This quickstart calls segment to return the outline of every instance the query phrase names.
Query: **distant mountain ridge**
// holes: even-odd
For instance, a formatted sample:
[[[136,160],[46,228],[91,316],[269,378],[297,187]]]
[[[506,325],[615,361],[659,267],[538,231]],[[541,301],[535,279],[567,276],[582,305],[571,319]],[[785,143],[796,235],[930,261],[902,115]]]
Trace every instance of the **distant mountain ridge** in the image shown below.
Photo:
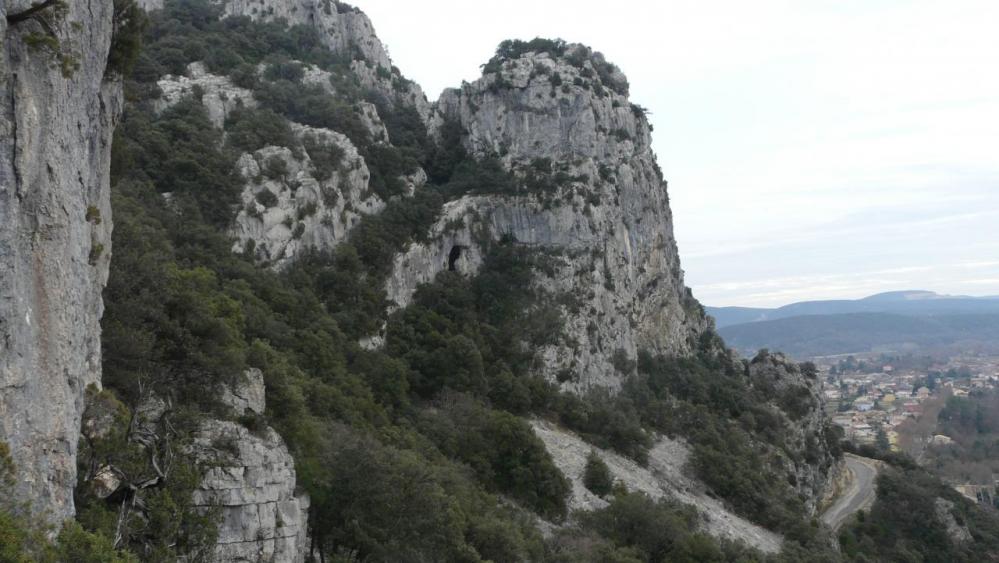
[[[887,313],[912,316],[992,313],[999,313],[999,297],[995,296],[982,297],[941,295],[934,292],[922,290],[913,290],[882,293],[855,300],[825,300],[797,302],[777,308],[724,307],[706,307],[707,313],[715,319],[716,327],[720,329],[738,324],[770,321],[805,315],[833,315],[853,313]]]
[[[731,347],[749,354],[761,348],[781,350],[799,358],[890,349],[905,349],[915,347],[947,346],[959,343],[999,343],[999,297],[947,296],[928,291],[915,290],[882,293],[855,300],[833,300],[797,302],[778,308],[706,307],[708,314],[715,318],[718,331]]]
[[[851,313],[827,315],[803,315],[768,321],[744,323],[725,327],[719,331],[729,346],[749,355],[762,348],[780,350],[800,359],[809,357],[888,350],[898,351],[907,349],[971,343],[999,342],[999,312],[978,314],[904,315],[888,313]]]

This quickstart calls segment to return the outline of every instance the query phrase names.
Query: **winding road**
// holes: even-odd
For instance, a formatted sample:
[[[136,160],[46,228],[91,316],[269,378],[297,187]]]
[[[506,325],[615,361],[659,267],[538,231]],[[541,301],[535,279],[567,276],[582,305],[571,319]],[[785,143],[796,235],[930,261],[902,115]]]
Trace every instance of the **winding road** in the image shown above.
[[[834,530],[838,529],[850,516],[859,510],[866,508],[872,503],[875,497],[875,481],[878,471],[875,461],[846,453],[845,461],[848,470],[852,475],[849,488],[842,495],[822,516],[822,520]]]

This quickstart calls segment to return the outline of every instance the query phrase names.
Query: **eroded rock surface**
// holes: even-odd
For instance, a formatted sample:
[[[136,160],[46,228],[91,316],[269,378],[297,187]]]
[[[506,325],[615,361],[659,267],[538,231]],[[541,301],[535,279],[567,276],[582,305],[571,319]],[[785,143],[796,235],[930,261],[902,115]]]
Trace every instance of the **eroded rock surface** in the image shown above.
[[[307,496],[296,492],[296,473],[293,459],[283,440],[272,427],[266,426],[253,430],[233,421],[211,420],[203,423],[195,438],[194,448],[198,455],[209,467],[201,486],[194,494],[194,503],[207,508],[217,507],[221,513],[218,539],[215,550],[215,560],[229,562],[254,562],[259,561],[304,562],[308,546],[307,529],[309,501]],[[222,400],[237,414],[250,417],[263,414],[265,407],[263,374],[251,369],[245,375],[245,379],[222,393]]]
[[[369,189],[371,174],[357,148],[343,133],[293,123],[292,128],[297,144],[292,147],[268,146],[240,156],[236,168],[244,182],[240,208],[236,214],[231,233],[235,239],[233,251],[250,254],[259,261],[277,268],[287,265],[304,250],[329,251],[343,241],[364,214],[378,213],[386,203]],[[162,94],[155,104],[156,111],[163,111],[187,96],[198,95],[214,125],[223,130],[227,117],[239,107],[252,108],[258,105],[250,91],[233,85],[230,78],[209,73],[201,63],[191,63],[185,76],[167,76],[157,82]],[[358,111],[372,138],[388,142],[388,133],[373,104],[358,102]],[[415,177],[407,180],[410,193],[427,180],[420,170]],[[329,73],[312,68],[312,79],[329,86]],[[315,156],[317,150],[323,153],[321,166]]]
[[[430,242],[414,244],[396,259],[387,287],[389,296],[399,307],[408,304],[417,286],[449,268],[473,274],[481,263],[483,241],[505,237],[552,255],[554,270],[539,281],[561,304],[567,323],[563,342],[542,351],[545,375],[561,380],[564,388],[579,391],[595,387],[617,389],[626,374],[620,370],[642,350],[669,355],[689,353],[709,322],[683,282],[665,183],[651,151],[651,129],[641,108],[628,102],[626,79],[599,55],[575,44],[562,56],[530,52],[503,63],[476,82],[445,92],[437,105],[430,129],[437,134],[450,124],[458,124],[465,133],[462,141],[467,151],[480,158],[496,157],[519,178],[518,194],[474,195],[449,203],[429,234]],[[450,258],[455,251],[461,256],[457,267]]]
[[[235,237],[233,251],[250,253],[258,260],[280,267],[289,263],[304,249],[330,250],[346,239],[350,231],[360,220],[362,215],[376,213],[385,207],[384,201],[368,189],[370,173],[363,159],[346,136],[329,130],[295,125],[294,132],[299,139],[309,138],[326,147],[331,147],[342,155],[340,169],[326,176],[317,170],[305,149],[296,156],[290,148],[271,146],[241,156],[237,169],[246,183],[241,197],[242,207],[236,216],[232,232]],[[280,173],[274,173],[275,166],[279,167]]]
[[[103,310],[101,292],[107,278],[111,227],[109,180],[111,138],[121,105],[120,82],[105,77],[113,29],[111,2],[69,2],[66,16],[51,28],[61,45],[72,45],[79,68],[62,70],[48,50],[27,47],[26,35],[46,32],[37,21],[28,20],[9,26],[6,17],[32,6],[27,0],[0,2],[0,224],[0,440],[9,443],[17,470],[16,494],[54,523],[74,515],[73,490],[76,480],[76,456],[86,386],[101,380],[100,318]]]
[[[376,34],[368,16],[356,8],[331,0],[227,0],[224,5],[226,15],[248,16],[256,20],[267,21],[283,19],[291,26],[300,25],[314,27],[324,43],[332,52],[352,58],[351,68],[359,78],[362,86],[379,92],[387,103],[403,103],[415,109],[424,120],[430,117],[430,105],[420,86],[404,78],[393,65],[383,44]]]
[[[837,486],[827,478],[837,475],[833,470],[837,460],[832,450],[831,437],[826,433],[830,422],[824,413],[821,386],[813,367],[808,365],[802,366],[779,353],[761,353],[748,364],[748,375],[753,386],[764,390],[767,396],[772,397],[773,404],[785,412],[791,420],[783,450],[776,450],[775,454],[781,457],[790,481],[804,501],[809,512],[815,514],[828,488]]]
[[[965,543],[974,539],[966,524],[959,523],[954,515],[954,502],[943,498],[937,497],[934,501],[935,516],[938,521],[946,530],[947,534],[951,541],[957,544]]]

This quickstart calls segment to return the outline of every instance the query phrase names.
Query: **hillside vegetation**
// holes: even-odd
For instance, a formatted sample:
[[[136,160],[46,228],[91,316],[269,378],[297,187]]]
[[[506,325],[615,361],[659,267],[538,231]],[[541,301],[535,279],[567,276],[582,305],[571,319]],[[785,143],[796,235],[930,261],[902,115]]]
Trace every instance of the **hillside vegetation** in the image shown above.
[[[972,548],[927,530],[899,507],[925,508],[925,491],[951,498],[929,476],[879,482],[884,500],[841,538],[842,554],[810,505],[840,454],[840,436],[822,415],[814,367],[764,352],[746,361],[730,353],[716,333],[705,331],[688,356],[670,357],[642,350],[636,359],[616,357],[621,390],[572,394],[537,373],[540,349],[566,336],[564,317],[538,278],[551,267],[552,253],[505,238],[483,241],[482,265],[474,277],[447,270],[419,287],[408,307],[392,310],[384,288],[395,256],[412,242],[422,240],[446,204],[470,193],[551,198],[560,179],[549,161],[525,181],[504,168],[498,154],[474,159],[461,144],[461,127],[446,123],[433,139],[415,109],[362,85],[348,55],[327,50],[313,28],[222,17],[221,8],[205,0],[166,0],[164,9],[151,14],[143,49],[125,83],[127,103],[114,140],[112,170],[114,236],[110,276],[103,298],[103,390],[89,389],[87,420],[100,422],[83,430],[76,496],[77,517],[51,542],[0,494],[0,561],[210,561],[218,517],[211,507],[198,506],[194,493],[208,464],[192,452],[196,432],[208,420],[227,420],[257,434],[274,427],[293,454],[299,487],[309,495],[310,556],[319,561],[535,561],[576,562],[927,560],[995,555],[996,518],[960,503],[955,511],[983,543]],[[380,212],[361,215],[343,243],[328,251],[306,251],[278,270],[249,250],[233,252],[232,218],[246,207],[240,199],[242,185],[288,172],[272,159],[255,179],[240,178],[236,163],[245,152],[274,146],[308,157],[315,174],[330,177],[351,171],[340,150],[293,134],[298,123],[344,133],[370,170],[370,190],[386,203]],[[694,508],[628,491],[591,469],[590,485],[606,495],[608,506],[588,513],[569,513],[570,485],[527,420],[543,418],[643,464],[658,434],[684,439],[693,451],[688,471],[732,511],[785,537],[783,553],[771,556],[707,535]],[[158,107],[161,76],[181,73],[194,62],[252,92],[259,106],[238,108],[218,130],[196,88],[169,107]],[[222,403],[219,390],[239,382],[249,367],[261,370],[266,388],[266,413],[237,415]],[[560,41],[504,42],[490,64],[543,46],[559,57]],[[392,143],[373,138],[357,107],[362,101],[376,106]],[[613,66],[587,50],[613,91],[628,92]],[[115,467],[120,494],[99,495],[104,467]],[[430,181],[409,195],[402,177],[426,169]],[[306,69],[330,72],[330,88],[306,84]],[[152,408],[163,409],[155,428],[136,423]],[[359,343],[384,327],[382,347]],[[0,493],[8,466],[17,462],[0,454]],[[398,85],[405,80],[396,69],[379,69]],[[328,10],[351,10],[345,3],[326,2]],[[256,196],[265,208],[277,196]]]

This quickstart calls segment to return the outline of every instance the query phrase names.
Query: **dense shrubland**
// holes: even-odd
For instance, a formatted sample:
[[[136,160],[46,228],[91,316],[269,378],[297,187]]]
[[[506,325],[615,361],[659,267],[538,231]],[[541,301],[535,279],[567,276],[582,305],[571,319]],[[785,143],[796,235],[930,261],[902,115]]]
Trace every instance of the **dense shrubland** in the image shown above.
[[[994,391],[979,390],[966,397],[949,396],[938,415],[935,433],[947,436],[953,440],[950,444],[929,446],[924,454],[926,465],[955,483],[969,483],[981,485],[993,485],[992,476],[999,468],[999,394]]]
[[[360,349],[356,339],[379,330],[387,303],[381,288],[395,254],[425,234],[446,200],[474,192],[511,192],[516,180],[494,161],[468,159],[455,134],[436,145],[429,143],[418,116],[375,97],[396,148],[376,149],[346,100],[299,86],[296,65],[275,59],[249,82],[262,107],[238,110],[228,118],[225,143],[196,99],[187,98],[157,116],[147,108],[152,78],[203,58],[216,73],[257,64],[276,54],[341,72],[344,64],[311,47],[308,32],[241,20],[219,22],[204,2],[172,2],[150,22],[149,45],[129,83],[130,102],[114,146],[115,253],[105,298],[104,383],[128,413],[153,393],[183,408],[176,418],[178,443],[204,416],[225,417],[214,390],[252,366],[263,370],[269,398],[266,422],[280,431],[295,456],[301,485],[312,497],[311,529],[317,548],[348,557],[382,559],[404,548],[415,557],[507,560],[543,558],[546,549],[532,523],[531,512],[555,521],[565,518],[568,484],[522,416],[531,413],[558,418],[607,442],[618,440],[638,458],[651,439],[639,425],[628,425],[613,407],[558,392],[554,386],[532,375],[535,347],[561,335],[559,314],[532,287],[533,271],[549,258],[503,240],[490,245],[481,275],[469,280],[449,272],[416,293],[413,305],[388,318],[387,343],[382,352]],[[391,200],[383,213],[365,218],[333,255],[309,255],[280,274],[262,269],[243,256],[232,254],[225,229],[234,213],[241,184],[233,169],[238,153],[275,143],[314,154],[324,149],[307,139],[299,146],[290,131],[289,119],[345,132],[360,148],[391,194],[391,181],[418,162],[431,172],[432,183],[411,198]],[[165,526],[158,532],[129,535],[123,543],[153,559],[169,559],[170,553],[154,546],[191,547],[183,526]],[[81,522],[103,535],[117,508],[81,492]],[[179,480],[171,492],[177,523],[198,516],[187,509],[191,483]],[[129,445],[105,443],[88,450],[86,459],[127,455]],[[329,154],[327,174],[335,173],[340,156]],[[514,505],[499,504],[497,494],[515,501]],[[384,497],[391,510],[370,500]]]
[[[891,463],[882,470],[877,480],[877,499],[869,512],[861,512],[839,532],[839,542],[846,557],[859,561],[943,561],[966,562],[995,560],[999,550],[999,519],[994,510],[988,510],[974,504],[929,472],[919,467],[910,459],[895,455],[882,456]],[[964,529],[967,536],[963,539],[951,535],[946,524],[941,521],[941,512],[948,514],[952,524]]]

